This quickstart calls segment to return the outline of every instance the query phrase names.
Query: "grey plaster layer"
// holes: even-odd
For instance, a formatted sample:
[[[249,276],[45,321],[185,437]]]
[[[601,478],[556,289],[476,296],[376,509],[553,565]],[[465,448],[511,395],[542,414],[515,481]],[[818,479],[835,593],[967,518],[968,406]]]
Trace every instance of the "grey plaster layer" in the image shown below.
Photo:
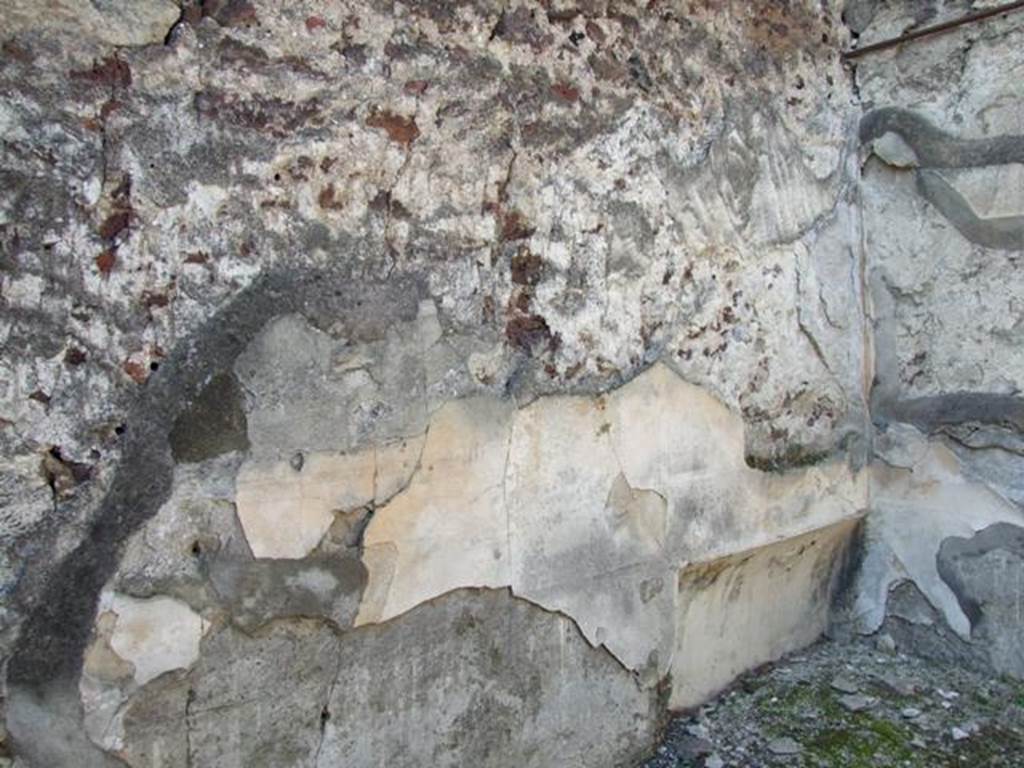
[[[952,537],[944,541],[936,557],[939,573],[956,595],[964,612],[970,620],[972,640],[982,644],[992,666],[1000,672],[1024,678],[1024,528],[1007,523],[998,523],[980,531],[971,538]]]
[[[1024,436],[1012,427],[996,427],[970,422],[961,425],[941,427],[941,433],[948,438],[951,446],[957,455],[966,474],[975,479],[999,490],[1005,497],[1019,506],[1024,506]]]
[[[49,766],[80,766],[84,768],[123,768],[122,762],[96,748],[89,740],[81,726],[81,705],[76,688],[59,681],[30,688],[16,686],[8,688],[9,697],[6,703],[6,726],[19,760],[30,768]]]
[[[893,586],[887,595],[885,620],[877,632],[891,635],[900,647],[926,658],[932,658],[942,663],[951,663],[979,670],[990,670],[988,659],[984,649],[962,639],[948,626],[943,618],[909,579]]]
[[[625,766],[643,755],[659,725],[656,689],[644,688],[604,648],[592,648],[570,620],[512,596],[505,590],[459,590],[415,609],[387,625],[357,629],[342,643],[338,676],[327,705],[330,717],[325,726],[320,765],[389,765],[412,768],[424,764],[454,768],[458,766]]]
[[[627,765],[642,756],[658,726],[657,693],[645,689],[603,649],[590,647],[571,620],[514,597],[506,590],[458,590],[413,610],[388,623],[340,634],[330,623],[300,619],[275,622],[250,635],[226,627],[215,631],[204,644],[201,661],[190,673],[174,673],[155,681],[130,702],[125,717],[125,760],[134,768],[169,768],[186,764],[209,766],[422,766],[568,766]]]
[[[205,646],[199,663],[191,674],[191,696],[186,690],[188,757],[192,764],[226,768],[238,764],[264,767],[313,764],[323,722],[323,707],[337,670],[339,639],[324,622],[295,620],[285,623],[276,623],[249,637],[230,628],[212,635]],[[131,735],[127,734],[126,743],[132,743]]]
[[[299,316],[287,315],[273,319],[239,358],[235,370],[246,392],[245,403],[252,443],[251,456],[256,460],[288,459],[301,452],[350,450],[368,444],[425,432],[431,405],[469,390],[468,369],[452,370],[445,359],[448,351],[456,361],[469,355],[467,340],[454,337],[444,340],[434,304],[426,300],[413,322],[396,323],[362,343],[337,323],[322,331]]]
[[[197,462],[233,451],[245,451],[249,446],[245,413],[242,408],[241,393],[238,383],[232,375],[221,373],[211,378],[188,408],[175,419],[169,434],[169,440],[173,457],[177,463]]]
[[[217,604],[218,598],[209,581],[210,564],[215,561],[244,561],[252,556],[237,518],[233,502],[234,480],[241,458],[237,453],[197,463],[179,464],[173,469],[172,492],[153,517],[143,523],[128,539],[120,562],[110,585],[115,591],[141,598],[164,594],[180,599],[199,611],[205,611]]]
[[[249,558],[213,557],[209,565],[210,580],[234,621],[243,628],[259,627],[275,618],[293,616],[326,617],[342,628],[350,627],[354,622],[367,580],[366,568],[355,552],[348,556],[330,555],[313,556],[302,560],[256,560]]]
[[[845,5],[843,11],[843,20],[853,33],[858,35],[868,28],[878,10],[879,0],[849,0]]]
[[[937,127],[925,117],[905,108],[887,107],[870,111],[862,118],[859,129],[860,141],[865,144],[880,138],[888,132],[897,133],[915,151],[920,168],[958,168],[999,165],[1013,163],[1024,163],[1024,135],[1004,135],[981,138],[960,138]]]
[[[168,768],[187,764],[224,768],[240,765],[265,767],[312,765],[320,738],[322,706],[337,670],[338,637],[324,622],[297,619],[271,625],[250,636],[228,627],[212,634],[204,644],[200,660],[190,674],[176,673],[158,679],[128,704],[124,717],[125,738],[124,761],[132,767]]]
[[[869,145],[893,134],[899,136],[912,153],[918,192],[933,205],[969,240],[985,247],[1012,250],[1024,250],[1024,214],[986,218],[975,211],[968,200],[941,174],[941,169],[974,168],[992,168],[1004,165],[1024,163],[1024,136],[1010,135],[979,139],[960,139],[937,128],[924,117],[908,110],[890,107],[869,112],[861,121],[859,132],[862,143]],[[1019,204],[1020,190],[1006,190],[1007,194]],[[875,149],[876,153],[889,162],[889,156]]]
[[[1024,399],[1019,396],[988,392],[954,392],[927,397],[888,400],[880,389],[873,402],[873,417],[877,420],[897,421],[912,424],[925,432],[937,432],[947,427],[975,424],[1008,428],[1019,431],[1024,430]]]

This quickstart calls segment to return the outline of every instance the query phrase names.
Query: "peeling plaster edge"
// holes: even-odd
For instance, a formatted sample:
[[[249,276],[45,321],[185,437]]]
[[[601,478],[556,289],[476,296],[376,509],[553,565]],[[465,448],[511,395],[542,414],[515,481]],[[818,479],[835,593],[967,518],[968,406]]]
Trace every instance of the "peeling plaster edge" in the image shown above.
[[[600,649],[609,654],[624,671],[635,677],[641,687],[649,687],[660,684],[671,668],[671,658],[658,666],[666,671],[651,682],[642,683],[643,670],[631,666],[624,661],[605,643],[593,640],[574,615],[564,609],[552,607],[539,599],[522,592],[518,592],[513,584],[490,585],[476,584],[466,584],[452,588],[423,600],[385,619],[372,619],[357,617],[351,630],[338,630],[343,633],[367,627],[384,626],[423,606],[431,604],[453,593],[465,590],[476,591],[497,591],[506,590],[515,598],[531,604],[549,614],[559,616],[571,622],[592,649]],[[826,523],[820,523],[799,528],[795,532],[750,544],[741,550],[712,554],[697,560],[681,560],[677,563],[665,562],[665,570],[676,575],[687,569],[734,558],[747,558],[763,550],[784,544],[790,541],[819,533],[826,533],[847,525],[851,525],[851,534],[869,513],[863,509],[854,514],[841,517]],[[260,628],[278,621],[287,621],[290,617],[273,618]],[[613,573],[628,569],[634,565],[625,565],[608,573]],[[675,634],[674,623],[671,634]]]

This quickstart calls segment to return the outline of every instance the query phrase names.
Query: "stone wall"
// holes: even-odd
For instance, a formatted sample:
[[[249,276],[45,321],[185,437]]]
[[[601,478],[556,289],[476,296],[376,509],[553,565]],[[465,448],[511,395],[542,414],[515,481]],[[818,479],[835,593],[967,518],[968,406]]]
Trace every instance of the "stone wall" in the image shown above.
[[[1020,98],[1013,97],[1024,23],[1011,17],[844,66],[839,51],[963,9],[964,4],[697,3],[285,2],[270,0],[142,1],[4,0],[0,239],[2,243],[0,553],[6,749],[26,766],[631,765],[649,749],[665,712],[704,701],[744,670],[814,641],[827,628],[878,631],[1020,673],[1019,558],[1021,426],[1018,266],[1022,233]],[[915,599],[925,622],[900,618]]]

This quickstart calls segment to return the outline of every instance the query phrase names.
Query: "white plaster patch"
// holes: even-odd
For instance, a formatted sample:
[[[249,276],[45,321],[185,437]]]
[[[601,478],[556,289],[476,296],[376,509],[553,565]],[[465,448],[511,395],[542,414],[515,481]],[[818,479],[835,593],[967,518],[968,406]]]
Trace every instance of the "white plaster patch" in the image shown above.
[[[678,576],[679,601],[676,645],[672,667],[673,687],[669,706],[673,709],[692,707],[706,700],[744,671],[805,646],[817,639],[827,627],[831,588],[840,559],[840,551],[852,534],[857,521],[848,519],[835,525],[754,550],[736,553],[720,559],[686,566]]]
[[[434,415],[420,461],[420,468],[407,489],[378,511],[364,534],[364,560],[371,571],[371,582],[356,621],[357,625],[390,619],[433,597],[463,586],[503,586],[508,584],[508,535],[503,483],[512,413],[512,405],[493,399],[480,398],[449,402]]]
[[[675,580],[682,565],[765,545],[856,516],[866,507],[866,480],[838,461],[784,474],[767,474],[745,466],[743,422],[720,402],[659,364],[607,396],[554,396],[542,398],[519,410],[496,398],[457,401],[444,406],[432,419],[419,470],[408,488],[378,510],[363,536],[369,581],[357,624],[386,621],[425,601],[459,587],[510,586],[515,594],[572,617],[592,645],[604,644],[626,667],[658,676],[669,669],[675,647]]]
[[[320,543],[338,513],[348,512],[389,498],[404,488],[417,465],[424,437],[419,436],[348,454],[316,452],[302,455],[301,465],[297,470],[291,461],[248,461],[240,468],[236,481],[236,502],[239,520],[254,556],[260,558],[300,559],[311,553]]]
[[[873,142],[872,147],[873,152],[884,162],[892,167],[905,169],[918,167],[919,163],[915,152],[899,134],[890,131],[885,133]]]
[[[331,572],[318,568],[308,568],[297,574],[287,577],[286,583],[290,588],[300,587],[325,597],[330,596],[339,586],[338,581]]]
[[[44,279],[37,275],[25,274],[5,282],[3,296],[10,305],[18,307],[31,308],[40,306],[43,290],[45,286]]]
[[[205,621],[181,601],[163,596],[145,599],[138,599],[113,592],[108,601],[101,601],[101,611],[105,606],[117,616],[110,639],[110,646],[118,656],[134,665],[134,680],[139,686],[168,671],[188,668],[198,659],[200,642],[205,630]]]
[[[940,442],[930,441],[913,427],[893,423],[879,443],[878,452],[882,461],[872,466],[872,514],[869,519],[867,557],[860,571],[855,610],[860,629],[865,632],[874,632],[883,623],[889,587],[901,579],[910,578],[962,639],[970,640],[971,626],[955,595],[938,573],[936,558],[943,540],[952,536],[969,538],[979,531],[1000,521],[1024,526],[1024,514],[1014,505],[983,485],[966,479],[955,454]]]
[[[333,521],[335,512],[348,511],[365,505],[373,500],[374,452],[368,451],[352,454],[311,454],[304,457],[301,469],[295,470],[289,462],[258,463],[249,461],[240,469],[236,483],[236,500],[238,516],[254,556],[260,558],[303,558],[316,548]]]

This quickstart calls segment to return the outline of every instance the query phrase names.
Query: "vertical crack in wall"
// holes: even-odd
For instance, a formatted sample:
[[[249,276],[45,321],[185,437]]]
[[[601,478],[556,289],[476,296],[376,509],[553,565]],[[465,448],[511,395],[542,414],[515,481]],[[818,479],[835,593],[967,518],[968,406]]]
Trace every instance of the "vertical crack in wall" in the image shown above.
[[[320,712],[319,735],[312,768],[320,768],[320,758],[332,714],[330,708],[334,691],[342,670],[342,654],[340,648],[336,650],[337,658],[337,663]],[[332,626],[340,640],[345,634]]]
[[[507,565],[510,575],[515,563],[513,552],[511,530],[511,513],[509,507],[507,492],[508,478],[511,467],[511,454],[516,427],[516,420],[513,416],[508,429],[508,435],[505,454],[504,466],[502,474],[502,505],[504,511]]]
[[[192,733],[193,729],[192,718],[192,706],[195,700],[195,691],[190,682],[187,690],[184,714],[186,757],[186,768],[192,768],[193,763],[192,754]]]
[[[815,355],[827,372],[835,379],[837,379],[818,341],[809,328],[804,320],[801,306],[798,305],[796,313],[798,327],[801,333],[809,343]],[[796,264],[794,270],[796,285],[796,293],[797,301],[800,302],[802,294],[802,282],[800,265]]]

